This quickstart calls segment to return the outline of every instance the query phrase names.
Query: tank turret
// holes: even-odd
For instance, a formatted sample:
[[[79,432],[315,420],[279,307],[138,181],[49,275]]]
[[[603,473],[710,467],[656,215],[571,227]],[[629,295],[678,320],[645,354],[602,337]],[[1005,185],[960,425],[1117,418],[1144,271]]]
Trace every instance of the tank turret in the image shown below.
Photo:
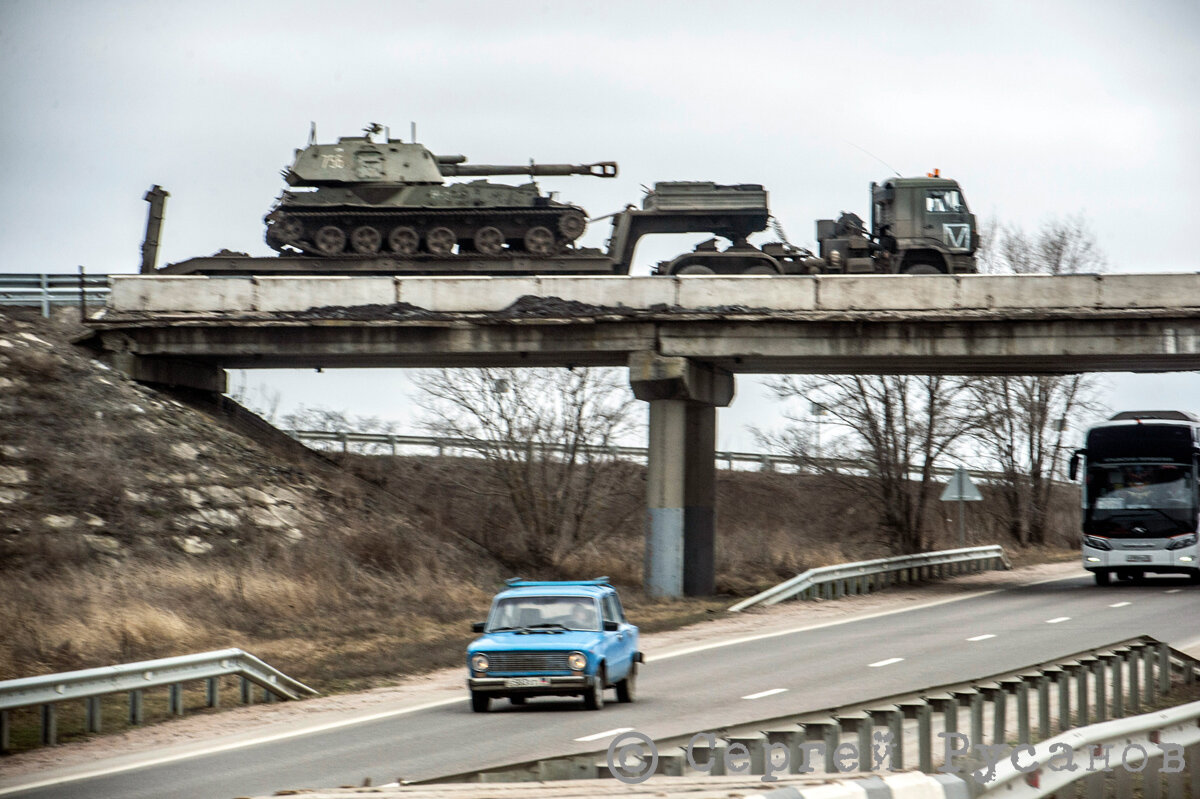
[[[379,125],[370,125],[360,137],[340,137],[336,144],[317,144],[313,133],[307,147],[296,151],[294,163],[282,172],[286,183],[298,191],[285,190],[266,217],[266,242],[275,250],[321,256],[390,254],[405,257],[428,255],[444,257],[460,254],[550,256],[570,246],[586,229],[587,213],[581,208],[541,194],[535,182],[514,186],[480,180],[449,184],[445,178],[505,175],[616,177],[616,163],[577,164],[471,165],[463,155],[436,155],[419,143],[391,139]]]

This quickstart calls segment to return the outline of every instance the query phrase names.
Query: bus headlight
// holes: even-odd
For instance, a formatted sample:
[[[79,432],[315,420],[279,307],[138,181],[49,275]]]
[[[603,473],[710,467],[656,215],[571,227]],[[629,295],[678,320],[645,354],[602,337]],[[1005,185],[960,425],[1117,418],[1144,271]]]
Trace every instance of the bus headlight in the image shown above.
[[[471,665],[473,670],[480,672],[486,672],[489,667],[489,662],[487,657],[482,654],[476,654],[471,659]]]
[[[1093,548],[1106,551],[1111,551],[1112,549],[1111,545],[1107,539],[1095,536],[1084,536],[1083,539],[1086,545]]]
[[[587,664],[587,656],[580,652],[573,652],[568,655],[567,662],[569,667],[575,671],[580,671],[584,670]]]
[[[1167,545],[1167,550],[1176,550],[1197,544],[1197,534],[1190,534],[1171,539]]]

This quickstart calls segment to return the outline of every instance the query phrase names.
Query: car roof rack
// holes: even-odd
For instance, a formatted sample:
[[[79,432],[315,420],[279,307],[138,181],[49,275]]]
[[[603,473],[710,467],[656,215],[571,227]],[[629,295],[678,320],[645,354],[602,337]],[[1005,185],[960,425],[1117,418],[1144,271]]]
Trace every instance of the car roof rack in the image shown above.
[[[563,581],[542,581],[528,580],[518,577],[510,578],[505,581],[507,586],[512,587],[542,586],[546,587],[569,586],[594,586],[609,585],[610,581],[609,577],[604,576],[589,580]]]

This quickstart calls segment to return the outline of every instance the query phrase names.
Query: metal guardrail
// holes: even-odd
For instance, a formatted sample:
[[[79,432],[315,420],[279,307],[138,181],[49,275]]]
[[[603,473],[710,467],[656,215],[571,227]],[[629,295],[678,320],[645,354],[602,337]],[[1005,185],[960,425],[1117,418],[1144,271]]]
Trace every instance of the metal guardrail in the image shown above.
[[[921,582],[967,571],[979,571],[991,569],[1010,569],[1011,565],[1001,545],[989,545],[893,557],[814,568],[738,603],[728,609],[734,613],[756,605],[772,605],[792,597],[834,599],[844,596],[866,593],[901,582]]]
[[[90,275],[43,273],[0,273],[0,305],[40,307],[43,316],[49,317],[51,305],[103,305],[109,293],[109,276],[105,274]]]
[[[713,732],[691,733],[653,741],[654,760],[649,772],[663,776],[684,777],[697,774],[697,765],[709,776],[728,776],[723,764],[737,746],[742,775],[805,774],[812,771],[848,777],[850,772],[911,768],[954,781],[938,762],[948,743],[940,733],[965,735],[972,755],[954,763],[967,790],[958,792],[958,799],[979,795],[1026,799],[1049,795],[1075,779],[1092,779],[1086,799],[1104,799],[1094,790],[1097,773],[1085,771],[1095,746],[1144,740],[1150,758],[1163,756],[1156,743],[1185,746],[1193,775],[1200,775],[1200,737],[1183,729],[1200,717],[1200,702],[1137,716],[1169,695],[1175,685],[1194,686],[1200,678],[1200,661],[1148,636],[1137,636],[1013,670],[846,705],[747,722]],[[511,782],[532,780],[587,779],[612,776],[604,752],[582,752],[506,765],[485,771],[443,776],[429,782]],[[1036,756],[1040,775],[1004,770],[979,783],[969,773],[984,764],[977,746],[1002,747],[1006,759],[1015,744],[1029,744],[1040,739],[1033,756],[1024,748],[1017,759],[1026,768]],[[1053,744],[1062,743],[1076,751],[1075,772],[1044,768],[1052,756],[1065,757]],[[805,787],[762,793],[773,798],[805,796]],[[1120,755],[1117,751],[1112,777],[1120,778]],[[878,734],[890,738],[890,745],[880,752]],[[637,752],[645,763],[646,747],[639,745]],[[862,790],[854,790],[845,799],[864,796]],[[669,793],[669,782],[655,787]],[[1159,797],[1147,787],[1144,797]],[[919,791],[904,796],[933,796]],[[1118,799],[1130,797],[1118,790]]]
[[[476,452],[484,448],[499,450],[512,446],[511,443],[494,440],[453,437],[421,436],[347,431],[342,432],[286,429],[285,433],[299,441],[338,444],[342,452],[350,452],[350,445],[389,447],[392,455],[397,455],[402,447],[414,447],[434,449],[440,457],[449,452]],[[801,469],[806,467],[824,471],[856,471],[864,473],[868,471],[863,462],[842,458],[799,458],[789,454],[717,450],[714,459],[719,463],[724,462],[730,470],[734,463],[754,464],[768,470],[783,466]],[[595,455],[601,455],[643,461],[648,457],[645,447],[584,445],[573,449]],[[566,445],[555,442],[538,442],[535,447],[541,452],[564,453],[569,449]],[[984,480],[995,480],[1001,477],[999,473],[982,470],[967,470],[972,477]],[[950,477],[957,471],[957,467],[935,467],[932,472],[939,476]]]
[[[266,699],[296,700],[319,692],[240,649],[233,648],[181,656],[4,681],[0,681],[0,751],[8,751],[10,741],[10,710],[39,705],[42,709],[42,743],[55,743],[55,707],[57,703],[82,699],[86,701],[86,724],[88,732],[98,732],[100,728],[100,697],[110,694],[130,692],[130,723],[139,724],[143,721],[142,692],[147,689],[165,686],[170,688],[169,707],[173,715],[183,715],[182,683],[192,681],[207,680],[207,707],[216,707],[219,702],[217,679],[229,675],[241,677],[242,701],[247,704],[253,700],[250,684],[261,686]]]

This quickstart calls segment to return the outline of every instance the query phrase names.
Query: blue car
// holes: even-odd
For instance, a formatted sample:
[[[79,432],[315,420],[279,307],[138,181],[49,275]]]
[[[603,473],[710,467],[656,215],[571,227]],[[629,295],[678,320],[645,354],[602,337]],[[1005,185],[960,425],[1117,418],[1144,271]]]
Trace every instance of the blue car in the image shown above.
[[[618,702],[633,702],[638,666],[644,660],[638,649],[638,628],[627,622],[617,593],[605,577],[589,581],[540,581],[508,580],[506,589],[495,596],[487,622],[474,623],[473,630],[484,634],[467,648],[468,685],[474,712],[487,712],[492,699],[506,698],[516,706],[535,696],[582,696],[586,709],[597,710],[603,708],[605,688],[614,687]]]

